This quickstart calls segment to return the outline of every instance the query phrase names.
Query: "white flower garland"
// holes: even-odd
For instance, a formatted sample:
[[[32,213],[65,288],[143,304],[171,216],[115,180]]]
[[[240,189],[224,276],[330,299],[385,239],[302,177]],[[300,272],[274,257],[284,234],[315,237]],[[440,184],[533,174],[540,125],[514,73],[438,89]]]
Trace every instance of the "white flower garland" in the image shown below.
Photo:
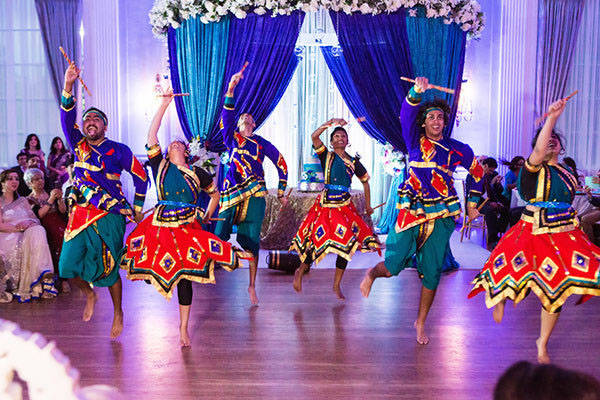
[[[203,0],[156,0],[149,14],[150,22],[153,31],[156,36],[161,37],[165,35],[169,27],[178,28],[184,20],[200,16],[201,23],[218,22],[225,14],[232,13],[236,18],[243,19],[251,12],[261,15],[271,12],[273,16],[282,15],[290,15],[293,11],[300,10],[307,12],[316,11],[321,8],[329,9],[335,11],[341,11],[347,14],[357,13],[368,14],[390,13],[402,8],[408,9],[408,16],[417,17],[417,7],[424,7],[427,18],[443,18],[445,24],[457,23],[467,33],[469,38],[475,38],[479,36],[484,28],[485,18],[480,5],[476,0],[215,0],[211,1]]]
[[[404,172],[405,164],[405,155],[401,152],[395,149],[391,144],[387,143],[383,148],[382,161],[385,173],[392,176],[397,176]]]

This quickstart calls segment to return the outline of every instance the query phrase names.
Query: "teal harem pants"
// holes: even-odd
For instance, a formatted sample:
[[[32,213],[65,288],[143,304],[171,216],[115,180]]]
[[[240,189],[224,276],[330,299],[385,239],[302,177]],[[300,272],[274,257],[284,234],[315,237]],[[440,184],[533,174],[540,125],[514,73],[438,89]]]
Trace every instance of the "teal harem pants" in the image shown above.
[[[64,242],[59,261],[59,273],[61,278],[71,278],[78,277],[99,287],[108,287],[113,285],[119,280],[119,266],[124,250],[125,217],[109,213],[93,223],[70,240]]]
[[[423,277],[423,284],[427,289],[435,290],[438,286],[443,267],[445,252],[451,235],[455,228],[455,223],[452,217],[435,219],[398,233],[395,229],[391,229],[386,241],[385,266],[392,275],[398,275],[400,271],[411,265],[410,261],[413,255],[417,255],[417,269]]]
[[[265,215],[266,201],[264,197],[250,197],[239,203],[219,213],[219,218],[224,218],[224,221],[218,221],[215,228],[215,234],[221,239],[225,241],[229,241],[231,234],[233,225],[237,225],[237,241],[244,250],[249,251],[253,254],[256,261],[258,261],[260,242],[260,232]]]

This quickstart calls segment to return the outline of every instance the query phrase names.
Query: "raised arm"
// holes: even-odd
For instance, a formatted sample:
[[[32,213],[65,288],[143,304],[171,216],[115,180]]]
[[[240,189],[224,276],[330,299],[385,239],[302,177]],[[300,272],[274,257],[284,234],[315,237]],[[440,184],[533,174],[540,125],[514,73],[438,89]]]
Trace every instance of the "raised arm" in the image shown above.
[[[161,104],[156,112],[154,117],[149,128],[147,136],[147,147],[149,148],[159,143],[157,134],[161,124],[162,119],[169,105],[173,99],[173,91],[170,87],[167,91],[162,98]]]
[[[287,205],[287,198],[285,198],[285,193],[287,185],[287,181],[288,173],[287,165],[283,156],[277,149],[274,145],[267,141],[264,141],[263,147],[265,154],[273,163],[277,170],[279,178],[278,189],[278,198],[283,205]]]
[[[566,101],[562,100],[558,100],[550,105],[548,109],[548,116],[539,135],[534,148],[528,159],[530,165],[536,166],[541,164],[545,159],[547,152],[548,144],[550,140],[552,132],[558,118],[565,108]]]
[[[75,150],[76,146],[83,137],[80,131],[75,127],[76,123],[76,115],[75,102],[72,94],[74,83],[78,78],[80,71],[72,62],[65,72],[63,91],[61,99],[61,120],[63,132],[70,148]]]
[[[147,175],[143,166],[127,146],[122,145],[121,162],[120,164],[122,169],[126,170],[132,177],[135,190],[134,201],[133,200],[134,218],[139,223],[143,218],[142,209],[145,199],[147,188]]]
[[[402,135],[408,150],[410,150],[419,146],[420,132],[420,127],[418,127],[416,121],[422,95],[425,91],[431,88],[427,78],[421,77],[417,77],[415,80],[415,84],[409,91],[401,108],[400,120],[402,129]]]
[[[223,141],[228,148],[235,147],[234,134],[236,126],[235,115],[236,117],[234,94],[235,89],[239,83],[243,78],[244,67],[243,69],[231,77],[225,97],[224,105],[221,116],[221,129]]]
[[[333,118],[323,124],[314,131],[311,135],[312,142],[315,149],[321,148],[324,144],[320,138],[321,134],[330,127],[339,126],[344,126],[348,123],[343,119],[339,118]]]

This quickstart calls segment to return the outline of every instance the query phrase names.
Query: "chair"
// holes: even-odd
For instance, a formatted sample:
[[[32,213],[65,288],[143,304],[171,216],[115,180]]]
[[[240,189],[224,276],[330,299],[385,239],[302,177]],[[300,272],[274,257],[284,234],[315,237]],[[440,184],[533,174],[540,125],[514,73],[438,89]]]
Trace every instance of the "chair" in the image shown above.
[[[462,242],[465,235],[470,239],[471,229],[481,229],[482,231],[483,243],[486,244],[485,240],[487,233],[487,228],[483,214],[479,216],[473,220],[469,220],[466,209],[467,197],[466,180],[462,181],[464,200],[464,209],[462,222],[460,242]],[[480,207],[477,208],[480,209]]]

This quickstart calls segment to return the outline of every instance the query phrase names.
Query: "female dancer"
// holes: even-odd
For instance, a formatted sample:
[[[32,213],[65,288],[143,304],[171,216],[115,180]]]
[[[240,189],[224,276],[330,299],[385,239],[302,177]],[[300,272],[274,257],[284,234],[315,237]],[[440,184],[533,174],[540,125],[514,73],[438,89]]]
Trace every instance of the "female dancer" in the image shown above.
[[[599,275],[600,249],[592,244],[578,226],[576,214],[571,205],[577,184],[577,180],[568,168],[558,163],[558,156],[563,150],[561,139],[553,130],[557,119],[564,110],[565,100],[560,100],[549,106],[549,115],[543,127],[534,138],[532,145],[533,150],[521,171],[517,186],[520,194],[528,203],[520,221],[505,234],[474,281],[474,287],[468,297],[472,297],[481,291],[485,291],[487,308],[495,307],[493,313],[494,320],[498,323],[502,321],[506,299],[519,303],[531,290],[539,297],[542,303],[540,337],[536,340],[539,363],[549,363],[547,343],[557,321],[563,304],[571,293],[583,295],[579,302],[585,301],[592,295],[600,296],[600,280]]]
[[[300,293],[302,289],[302,276],[308,269],[313,260],[318,263],[328,253],[337,253],[336,268],[333,289],[339,300],[345,299],[340,288],[341,279],[348,262],[360,246],[362,251],[380,251],[380,244],[378,240],[359,214],[350,199],[350,188],[352,176],[356,175],[363,183],[366,205],[366,213],[370,215],[374,212],[370,205],[370,196],[369,175],[357,157],[353,158],[344,151],[348,145],[348,134],[342,126],[348,124],[342,119],[331,119],[312,133],[313,146],[320,160],[324,173],[325,187],[306,216],[291,244],[290,249],[298,252],[302,261],[301,265],[296,271],[293,283],[294,289]],[[330,126],[337,126],[331,134],[330,141],[334,151],[328,151],[319,137]]]
[[[157,135],[163,115],[173,98],[173,91],[169,90],[163,100],[151,124],[148,134],[147,150],[157,189],[159,202],[152,214],[139,224],[127,239],[127,250],[128,278],[132,280],[147,279],[167,299],[171,299],[173,286],[177,285],[180,308],[180,344],[185,347],[190,345],[190,338],[187,330],[192,297],[191,281],[202,283],[215,283],[214,272],[214,264],[218,263],[229,271],[239,267],[239,258],[250,259],[249,255],[234,248],[211,233],[202,230],[200,221],[207,223],[218,205],[220,195],[212,181],[212,177],[203,169],[188,165],[186,160],[189,153],[186,144],[178,140],[173,141],[168,147],[166,157],[162,155]],[[200,190],[206,191],[211,197],[206,212],[199,207]]]

